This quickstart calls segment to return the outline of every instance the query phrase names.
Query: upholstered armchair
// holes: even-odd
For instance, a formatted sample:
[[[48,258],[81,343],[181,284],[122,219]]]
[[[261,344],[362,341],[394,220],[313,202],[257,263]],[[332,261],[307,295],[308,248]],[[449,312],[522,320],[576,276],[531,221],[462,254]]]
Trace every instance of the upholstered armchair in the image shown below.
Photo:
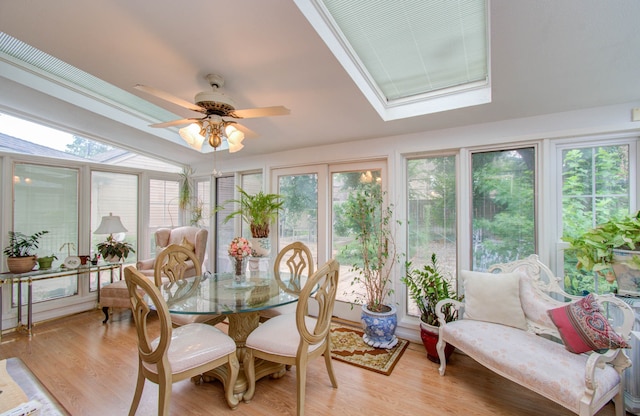
[[[166,228],[161,228],[157,230],[155,234],[156,250],[157,253],[171,244],[181,245],[194,252],[201,265],[204,261],[206,250],[208,234],[207,230],[196,227],[188,226],[183,226],[172,229]],[[155,256],[154,258],[145,260],[139,260],[136,265],[137,270],[141,273],[153,279],[155,264]],[[196,270],[192,264],[184,273],[184,277],[188,277],[195,276]]]

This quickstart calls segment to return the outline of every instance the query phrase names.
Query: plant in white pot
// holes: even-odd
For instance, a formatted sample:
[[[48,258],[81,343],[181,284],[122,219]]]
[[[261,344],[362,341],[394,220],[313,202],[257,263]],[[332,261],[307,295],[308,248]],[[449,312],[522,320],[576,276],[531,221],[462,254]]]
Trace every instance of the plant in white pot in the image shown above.
[[[457,296],[455,290],[451,285],[451,279],[446,277],[441,270],[435,253],[431,254],[431,263],[425,265],[421,268],[414,268],[411,262],[406,262],[406,274],[401,280],[407,287],[410,296],[420,311],[420,318],[421,338],[427,352],[428,359],[439,364],[438,354],[436,348],[439,336],[439,329],[440,323],[436,314],[436,306],[439,301],[446,299],[462,300],[464,296]],[[445,322],[450,322],[458,319],[457,310],[446,304],[443,308]],[[453,346],[448,344],[445,348],[445,354],[448,358],[454,350]]]
[[[374,183],[356,190],[350,194],[344,205],[344,218],[348,219],[347,227],[355,238],[353,243],[347,245],[343,252],[355,258],[350,271],[356,274],[352,281],[354,303],[362,305],[363,341],[374,348],[392,348],[398,341],[395,335],[397,324],[396,306],[387,302],[387,297],[393,293],[391,282],[392,271],[400,256],[397,252],[394,238],[395,226],[401,223],[393,221],[393,204],[385,205],[385,195],[379,184]]]
[[[114,263],[119,263],[122,259],[126,259],[130,253],[136,253],[133,247],[130,243],[123,241],[121,242],[116,240],[112,235],[109,235],[106,241],[97,244],[97,248],[101,255],[103,259],[107,262]]]
[[[49,231],[40,231],[28,236],[20,232],[9,231],[9,245],[4,248],[3,252],[7,257],[7,265],[10,272],[15,274],[24,273],[32,270],[35,266],[37,256],[33,253],[39,246],[39,239]]]
[[[237,188],[240,195],[240,199],[232,199],[223,202],[223,207],[216,207],[216,212],[224,209],[224,205],[231,203],[236,204],[237,209],[226,216],[224,220],[225,223],[239,215],[245,223],[249,225],[252,238],[253,256],[260,257],[264,257],[270,255],[270,245],[269,236],[271,223],[276,220],[279,213],[284,203],[283,197],[278,194],[266,194],[261,191],[253,195],[249,194],[239,186]]]

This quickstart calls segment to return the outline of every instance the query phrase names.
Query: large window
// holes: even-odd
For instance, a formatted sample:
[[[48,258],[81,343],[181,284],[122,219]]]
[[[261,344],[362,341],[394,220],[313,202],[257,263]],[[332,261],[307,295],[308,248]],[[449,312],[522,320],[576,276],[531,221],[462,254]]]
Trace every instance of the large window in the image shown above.
[[[14,186],[13,230],[28,235],[45,230],[50,232],[42,237],[36,254],[40,256],[56,255],[58,259],[53,267],[59,266],[68,254],[74,255],[78,254],[75,249],[78,245],[78,171],[74,169],[20,163],[15,165],[13,182]],[[33,284],[33,303],[46,300],[78,294],[78,279],[76,275],[62,278],[40,281]],[[74,249],[67,253],[66,243],[71,243]],[[14,292],[13,303],[17,302],[17,296]],[[27,301],[23,293],[23,303]]]
[[[513,261],[536,253],[535,226],[535,147],[472,153],[472,270],[483,271],[493,264]]]
[[[411,262],[412,268],[420,269],[431,261],[431,256],[434,252],[441,270],[450,280],[452,288],[456,288],[457,250],[456,223],[456,156],[434,156],[407,160],[407,187],[406,192],[408,200],[407,231],[408,238],[407,245],[407,260]],[[420,316],[414,301],[410,300],[407,306],[407,311],[409,315]]]
[[[287,245],[296,241],[300,241],[307,245],[311,251],[314,259],[318,259],[318,176],[315,172],[307,174],[285,175],[278,177],[278,193],[283,196],[284,204],[279,220],[278,233],[278,251],[283,249]]]
[[[126,233],[113,234],[117,241],[126,241],[136,248],[136,253],[131,253],[123,262],[128,263],[135,263],[137,259],[138,221],[138,175],[108,172],[93,171],[91,175],[91,231],[97,229],[103,216],[112,214],[120,217],[123,226],[127,229]],[[97,235],[92,233],[91,249],[95,250],[96,245],[108,237],[104,235]],[[92,291],[97,288],[97,283],[92,275],[90,286]],[[101,281],[106,283],[108,279],[102,277]]]
[[[630,210],[630,185],[629,144],[619,145],[560,148],[562,173],[562,237],[577,237],[587,230],[612,218],[618,218],[628,214]],[[566,251],[564,257],[565,290],[570,293],[580,295],[588,292],[607,293],[615,291],[617,287],[617,281],[609,283],[603,274],[576,269],[577,261],[572,251]]]

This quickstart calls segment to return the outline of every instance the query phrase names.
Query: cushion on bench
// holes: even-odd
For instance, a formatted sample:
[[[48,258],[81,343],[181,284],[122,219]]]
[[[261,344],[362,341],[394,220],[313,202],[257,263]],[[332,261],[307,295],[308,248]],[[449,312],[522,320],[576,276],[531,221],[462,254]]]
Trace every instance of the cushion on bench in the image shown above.
[[[501,375],[575,411],[579,413],[579,403],[585,393],[585,371],[588,355],[568,353],[563,344],[554,342],[529,332],[498,324],[462,319],[447,324],[441,334],[445,341],[455,341],[455,345],[476,361]],[[594,400],[596,403],[603,394],[607,393],[620,383],[620,376],[612,366],[607,365],[602,368],[596,368],[595,377],[598,386]]]

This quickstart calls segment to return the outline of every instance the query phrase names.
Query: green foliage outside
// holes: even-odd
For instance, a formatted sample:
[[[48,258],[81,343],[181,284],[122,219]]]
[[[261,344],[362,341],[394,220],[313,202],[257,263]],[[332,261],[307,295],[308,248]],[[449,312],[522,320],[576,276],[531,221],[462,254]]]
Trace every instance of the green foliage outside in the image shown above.
[[[478,153],[473,155],[473,197],[472,234],[473,270],[486,270],[493,264],[513,261],[535,253],[535,239],[534,204],[535,186],[534,182],[535,172],[535,153],[533,148],[523,148],[514,150]]]
[[[629,214],[629,163],[627,146],[605,146],[607,147],[586,148],[566,150],[563,154],[563,239],[569,241],[578,237],[590,229],[611,219],[624,217]],[[608,293],[618,290],[616,281],[611,283],[606,280],[606,273],[579,268],[575,250],[565,250],[564,275],[565,290],[570,294],[582,295],[588,292]]]
[[[66,149],[65,152],[84,158],[90,158],[97,155],[104,153],[108,151],[113,150],[113,147],[93,141],[93,140],[82,138],[74,135],[74,141],[71,143],[66,145]]]

